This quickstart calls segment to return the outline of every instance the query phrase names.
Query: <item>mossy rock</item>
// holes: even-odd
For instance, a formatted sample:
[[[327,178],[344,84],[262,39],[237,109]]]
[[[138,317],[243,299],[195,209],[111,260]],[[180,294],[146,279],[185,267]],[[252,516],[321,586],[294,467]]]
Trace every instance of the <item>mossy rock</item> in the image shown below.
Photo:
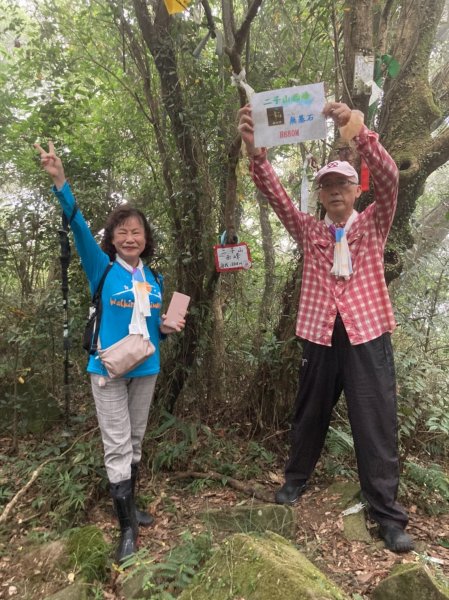
[[[45,598],[45,600],[87,600],[89,597],[89,584],[78,582],[66,587],[54,594]]]
[[[5,575],[14,577],[14,584],[17,588],[17,595],[11,596],[23,600],[34,600],[43,598],[52,593],[67,582],[66,575],[66,567],[68,560],[68,555],[65,540],[54,540],[41,543],[31,542],[26,542],[23,548],[17,550],[17,563],[10,564],[8,571]],[[16,564],[20,565],[19,570]]]
[[[109,561],[110,547],[106,542],[100,529],[94,526],[90,525],[82,528],[72,530],[68,536],[67,545],[67,550],[69,554],[69,564],[77,569],[86,581],[102,580],[105,578]]]
[[[449,581],[439,576],[432,575],[430,569],[425,566],[415,565],[402,565],[376,587],[372,594],[372,600],[449,600]]]
[[[359,541],[369,543],[373,541],[366,524],[365,510],[361,507],[360,510],[343,516],[343,534],[348,541]],[[357,508],[357,505],[361,503],[361,493],[360,486],[354,482],[347,481],[343,482],[336,482],[329,487],[327,491],[332,495],[339,493],[340,497],[336,502],[337,506],[343,509],[348,509],[352,507]]]
[[[239,598],[250,600],[349,600],[347,596],[289,542],[277,534],[268,532],[264,535],[235,534],[225,539],[219,549],[195,578],[192,584],[179,596],[178,600],[232,600]]]
[[[153,592],[150,590],[143,590],[146,577],[144,570],[139,570],[122,576],[121,574],[117,581],[117,584],[121,594],[126,600],[143,599],[150,599]]]
[[[201,519],[212,528],[220,531],[242,533],[271,531],[283,536],[293,539],[295,534],[296,526],[294,512],[291,506],[259,504],[252,503],[249,505],[244,505],[232,508],[227,510],[219,509],[208,510],[200,515]]]
[[[372,543],[373,540],[371,535],[367,528],[365,512],[362,507],[358,512],[348,514],[343,517],[343,536],[349,541],[358,541],[368,543]]]
[[[331,495],[338,494],[340,495],[340,498],[336,500],[336,505],[344,509],[360,501],[360,496],[361,492],[359,484],[351,481],[337,481],[328,486],[327,493]]]
[[[55,540],[38,545],[25,551],[21,561],[24,566],[25,571],[33,572],[37,570],[37,571],[49,573],[54,571],[56,569],[60,569],[62,564],[66,563],[68,558],[67,551],[67,547],[65,542],[61,540]]]

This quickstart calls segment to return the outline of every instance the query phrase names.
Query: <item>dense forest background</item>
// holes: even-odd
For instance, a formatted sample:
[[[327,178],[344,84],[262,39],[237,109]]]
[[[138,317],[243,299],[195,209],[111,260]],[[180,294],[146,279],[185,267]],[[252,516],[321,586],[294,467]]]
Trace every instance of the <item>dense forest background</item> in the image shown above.
[[[76,445],[72,458],[56,471],[44,471],[37,504],[53,509],[57,523],[73,523],[86,506],[101,472],[101,449],[96,438],[87,436],[93,413],[80,338],[89,302],[86,282],[73,247],[69,273],[69,339],[64,342],[60,255],[61,213],[32,145],[53,140],[84,215],[99,238],[105,217],[115,205],[128,200],[143,210],[153,224],[158,250],[153,266],[164,274],[166,301],[176,289],[193,297],[185,333],[163,344],[163,366],[151,419],[148,464],[153,469],[185,468],[196,461],[207,467],[207,458],[198,459],[200,439],[235,441],[235,449],[211,457],[213,469],[235,475],[237,440],[252,441],[253,455],[245,449],[245,459],[284,460],[301,348],[293,333],[300,283],[301,255],[254,188],[236,128],[238,108],[246,102],[244,91],[233,83],[232,74],[246,73],[246,81],[257,91],[324,81],[328,99],[341,100],[362,111],[400,167],[399,206],[386,254],[386,272],[399,326],[393,337],[399,390],[400,443],[405,482],[438,511],[449,498],[448,458],[449,416],[449,268],[449,170],[449,2],[437,0],[193,0],[187,11],[170,17],[162,0],[0,0],[0,387],[2,478],[0,482],[0,502],[6,505],[38,465]],[[270,149],[270,155],[286,187],[298,201],[305,157],[311,153],[320,166],[336,152],[353,158],[351,148],[342,148],[330,126],[328,140]],[[328,439],[325,458],[326,472],[355,475],[350,434],[344,403],[339,403]],[[223,236],[249,243],[253,262],[251,270],[234,273],[216,273],[212,248]],[[372,63],[378,98],[372,98],[372,82],[354,78],[354,66],[361,57]],[[60,492],[58,511],[42,490],[58,482]],[[361,198],[360,209],[372,200],[369,191]]]

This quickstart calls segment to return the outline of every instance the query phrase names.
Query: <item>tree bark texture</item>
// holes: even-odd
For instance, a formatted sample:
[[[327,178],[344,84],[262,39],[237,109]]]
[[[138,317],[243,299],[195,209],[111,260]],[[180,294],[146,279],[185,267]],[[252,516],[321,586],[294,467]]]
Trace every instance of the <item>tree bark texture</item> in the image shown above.
[[[429,81],[429,60],[438,26],[446,0],[417,0],[414,2],[402,4],[397,29],[399,33],[394,45],[395,50],[393,56],[399,61],[401,68],[399,75],[394,79],[387,79],[385,85],[385,94],[379,124],[379,130],[384,144],[397,163],[400,173],[398,204],[389,244],[392,269],[389,274],[390,280],[398,276],[402,269],[402,250],[412,246],[413,240],[409,226],[409,220],[415,208],[417,200],[422,193],[427,177],[449,159],[449,130],[436,137],[431,137],[432,125],[441,113],[439,107],[435,103]]]
[[[273,244],[272,228],[269,218],[270,207],[267,200],[261,192],[257,189],[256,196],[259,207],[259,218],[261,230],[263,255],[264,257],[264,285],[262,299],[259,312],[258,329],[261,337],[262,332],[266,331],[271,313],[274,299],[275,263],[275,254]]]
[[[354,79],[354,72],[356,55],[362,55],[368,57],[374,57],[373,40],[373,0],[352,0],[346,4],[343,29],[344,33],[344,71],[343,102],[347,103],[350,107],[361,110],[367,117],[370,94],[371,93],[369,87],[357,85]]]

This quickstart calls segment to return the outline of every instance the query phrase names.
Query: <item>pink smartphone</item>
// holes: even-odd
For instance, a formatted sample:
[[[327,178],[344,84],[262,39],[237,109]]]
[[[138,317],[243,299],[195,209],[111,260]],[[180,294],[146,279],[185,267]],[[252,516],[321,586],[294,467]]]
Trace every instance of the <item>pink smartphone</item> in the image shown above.
[[[179,320],[180,319],[185,317],[190,300],[190,296],[175,291],[172,297],[168,308],[166,314],[166,318],[164,324],[170,327],[175,327]]]

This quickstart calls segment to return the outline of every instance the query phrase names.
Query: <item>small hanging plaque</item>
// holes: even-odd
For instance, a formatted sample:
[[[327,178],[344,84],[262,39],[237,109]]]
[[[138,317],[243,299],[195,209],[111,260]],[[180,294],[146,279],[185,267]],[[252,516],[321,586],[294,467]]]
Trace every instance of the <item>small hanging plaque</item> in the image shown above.
[[[216,271],[223,272],[242,270],[248,270],[252,266],[249,248],[245,242],[235,244],[215,245],[214,250]]]

